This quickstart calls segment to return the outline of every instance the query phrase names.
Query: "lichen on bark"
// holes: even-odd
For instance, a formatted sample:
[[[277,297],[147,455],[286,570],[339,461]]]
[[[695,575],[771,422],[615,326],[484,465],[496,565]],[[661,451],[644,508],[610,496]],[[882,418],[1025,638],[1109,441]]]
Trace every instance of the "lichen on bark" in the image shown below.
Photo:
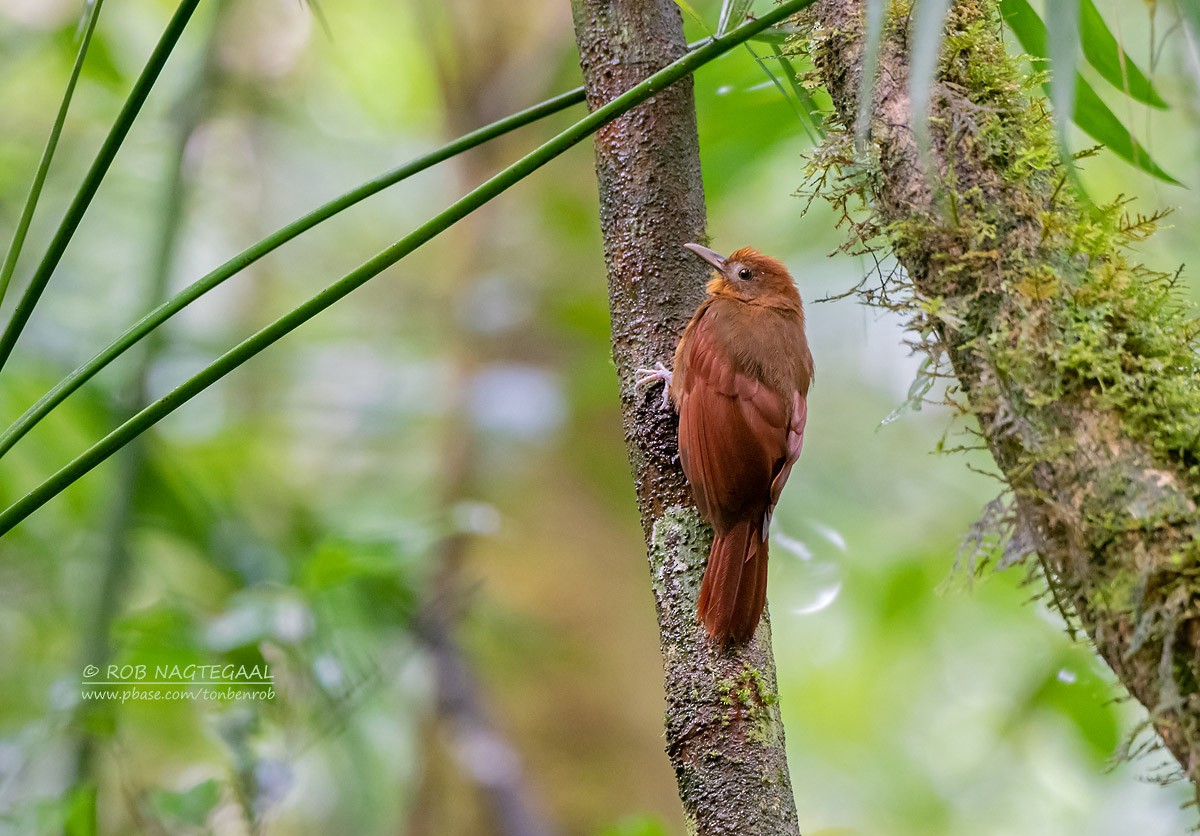
[[[949,9],[930,111],[931,148],[922,154],[909,121],[907,3],[892,2],[873,88],[868,136],[861,151],[854,138],[864,49],[862,0],[821,0],[801,22],[809,29],[802,41],[833,101],[829,140],[813,158],[810,176],[817,189],[841,208],[855,247],[889,245],[905,269],[868,292],[869,300],[902,309],[933,365],[956,378],[947,395],[973,418],[1013,494],[1013,523],[1031,541],[1050,590],[1136,699],[1143,703],[1162,740],[1194,784],[1200,774],[1200,412],[1196,321],[1176,289],[1176,276],[1147,269],[1129,247],[1151,233],[1156,218],[1130,217],[1121,203],[1095,208],[1080,200],[1058,154],[1050,113],[1038,90],[1042,79],[1006,52],[993,0],[958,0]]]

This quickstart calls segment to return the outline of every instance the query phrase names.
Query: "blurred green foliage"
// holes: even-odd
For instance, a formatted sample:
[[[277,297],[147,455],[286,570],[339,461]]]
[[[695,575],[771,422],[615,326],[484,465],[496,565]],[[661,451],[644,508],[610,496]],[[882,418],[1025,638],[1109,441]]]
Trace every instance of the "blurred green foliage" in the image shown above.
[[[495,757],[461,747],[435,701],[436,665],[417,623],[452,563],[460,635],[487,714],[514,749],[535,807],[567,834],[643,835],[684,832],[661,736],[661,684],[651,598],[619,423],[591,157],[582,147],[402,263],[171,417],[149,439],[127,527],[111,525],[120,468],[105,465],[0,541],[0,833],[85,832],[95,804],[100,833],[487,833],[494,827],[478,784]],[[1184,787],[1152,787],[1162,756],[1115,760],[1141,719],[1082,641],[1073,643],[1019,568],[978,577],[955,561],[960,542],[999,487],[985,456],[929,452],[970,442],[945,409],[900,410],[919,365],[904,349],[902,323],[847,299],[817,304],[878,268],[861,257],[824,258],[842,239],[827,210],[794,197],[809,139],[794,106],[744,49],[707,66],[695,79],[713,246],[755,245],[791,264],[807,300],[818,373],[806,449],[776,516],[770,598],[793,785],[805,834],[1176,834],[1190,823]],[[319,202],[445,139],[579,83],[565,4],[325,2],[328,37],[308,10],[289,0],[232,1],[219,28],[210,112],[186,145],[187,203],[171,285],[177,288]],[[145,309],[175,110],[205,51],[202,19],[173,58],[4,374],[0,418],[10,420]],[[403,234],[492,171],[579,115],[563,114],[374,198],[267,258],[170,324],[143,381],[157,395],[220,351]],[[0,1],[0,230],[14,224],[73,54],[77,3]],[[107,4],[14,286],[19,289],[173,6],[163,0]],[[1188,184],[1198,182],[1196,59],[1158,16],[1099,7],[1171,108],[1164,112],[1114,96],[1108,100],[1164,168]],[[269,665],[276,695],[266,701],[85,701],[81,683],[97,607],[110,608],[112,663]],[[0,500],[9,503],[113,425],[138,381],[133,363],[116,363],[5,456]],[[1175,224],[1145,245],[1146,259],[1163,270],[1197,260],[1199,201],[1105,154],[1086,163],[1082,177],[1097,200],[1133,193],[1145,210],[1176,206]],[[132,558],[116,597],[104,598],[104,555],[119,536]],[[94,766],[76,775],[79,748],[92,741]],[[715,28],[719,3],[693,4]]]

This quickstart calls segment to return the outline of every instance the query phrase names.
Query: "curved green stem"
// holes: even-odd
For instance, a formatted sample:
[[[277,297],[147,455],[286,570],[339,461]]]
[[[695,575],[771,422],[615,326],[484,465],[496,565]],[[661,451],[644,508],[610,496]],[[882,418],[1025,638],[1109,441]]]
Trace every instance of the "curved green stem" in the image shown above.
[[[579,87],[462,136],[442,147],[381,175],[321,206],[234,256],[138,320],[97,354],[71,372],[31,406],[0,435],[0,458],[48,414],[96,374],[155,330],[185,307],[282,245],[355,204],[432,166],[493,139],[585,100],[583,88]],[[702,46],[706,41],[689,43],[689,51]]]
[[[12,318],[0,338],[0,370],[4,366],[80,222],[172,51],[176,45],[200,0],[182,0],[136,82],[58,228],[42,261],[39,265],[13,313]]]
[[[78,367],[46,393],[0,435],[0,457],[7,453],[21,438],[59,404],[106,366],[185,307],[274,250],[331,217],[381,191],[458,154],[583,101],[585,92],[579,87],[483,127],[385,173],[326,203],[236,255],[146,314],[92,358]]]
[[[0,267],[0,303],[2,303],[7,291],[18,260],[52,160],[64,125],[65,120],[99,15],[103,0],[94,0],[85,15],[79,47],[57,115],[41,157],[31,186],[3,263]]]
[[[673,83],[769,27],[811,4],[815,0],[788,0],[760,18],[705,43],[601,107],[499,173],[397,242],[284,316],[252,335],[158,400],[150,404],[0,514],[0,534],[5,533],[82,476],[174,410],[416,249],[599,129]]]

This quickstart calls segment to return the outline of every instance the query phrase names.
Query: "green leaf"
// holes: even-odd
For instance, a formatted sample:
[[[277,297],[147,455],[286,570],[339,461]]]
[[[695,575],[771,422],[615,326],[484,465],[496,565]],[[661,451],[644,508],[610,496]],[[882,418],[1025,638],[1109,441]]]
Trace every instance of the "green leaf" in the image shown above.
[[[766,43],[773,45],[784,46],[793,38],[801,34],[801,30],[795,27],[782,25],[764,31],[752,37],[751,41]]]
[[[723,34],[731,28],[739,25],[744,22],[755,0],[724,0],[720,12],[717,30],[718,34]]]
[[[657,815],[634,815],[622,819],[605,827],[599,832],[599,836],[667,836],[669,831],[665,824]]]
[[[1045,23],[1052,81],[1050,95],[1055,113],[1062,114],[1073,113],[1078,75],[1076,71],[1079,39],[1079,4],[1070,0],[1060,0],[1047,4]],[[1055,123],[1063,159],[1070,159],[1067,140],[1067,123],[1065,119],[1057,119]]]
[[[1193,35],[1200,38],[1200,0],[1178,0],[1178,4],[1181,15],[1190,26]]]
[[[396,577],[400,572],[400,558],[396,544],[385,542],[371,542],[340,540],[330,540],[321,543],[304,563],[299,586],[303,589],[315,592],[322,591],[360,579],[376,580]]]
[[[807,114],[797,107],[786,89],[776,75],[758,54],[754,52],[753,48],[748,42],[744,46],[784,99],[799,121],[814,144],[818,141],[817,136]],[[777,57],[781,59],[781,64],[787,60],[778,46],[772,47]],[[799,86],[797,81],[793,77],[792,82],[793,91]],[[805,98],[801,97],[800,101],[802,106]],[[794,67],[790,67],[792,71],[794,75]]]
[[[772,44],[772,50],[784,71],[785,75],[807,118],[806,128],[815,142],[818,136],[823,137],[825,133],[823,126],[823,119],[820,108],[811,94],[800,81],[796,68],[790,59],[778,45]]]
[[[1087,746],[1092,756],[1100,763],[1109,760],[1120,745],[1122,736],[1119,712],[1115,710],[1111,700],[1105,698],[1107,685],[1092,665],[1092,659],[1071,649],[1046,659],[1041,680],[1031,683],[1032,689],[1025,698],[1013,705],[1010,718],[1001,728],[1015,728],[1037,713],[1055,712],[1076,727],[1078,740]]]
[[[1025,0],[1000,0],[1000,9],[1003,18],[1027,54],[1040,58],[1048,58],[1046,27],[1032,6]]]
[[[220,799],[221,789],[217,779],[210,779],[183,791],[173,792],[159,789],[152,792],[152,804],[159,817],[172,822],[198,828],[203,826]]]
[[[1105,80],[1135,100],[1154,107],[1164,109],[1168,106],[1136,64],[1128,57],[1106,24],[1092,0],[1081,0],[1079,26],[1079,36],[1084,55],[1088,61]]]
[[[94,31],[87,49],[87,58],[80,76],[97,82],[110,89],[117,89],[128,80],[126,70],[116,57],[121,48],[112,43],[112,36],[102,31]],[[65,25],[60,28],[55,39],[60,50],[66,53],[82,45],[82,40],[87,38],[87,26],[81,27],[78,23],[73,25]],[[89,5],[86,14],[95,14],[95,5]]]
[[[1077,72],[1073,81],[1074,87],[1073,121],[1086,133],[1135,166],[1166,182],[1178,185],[1178,181],[1163,170],[1140,144],[1129,129],[1121,122],[1090,85]],[[1047,28],[1027,0],[1000,0],[1001,13],[1023,48],[1032,57],[1045,59],[1049,56]],[[1053,102],[1053,82],[1047,86]]]
[[[97,790],[95,784],[89,781],[75,787],[65,801],[64,808],[64,822],[63,831],[66,836],[96,836],[96,818]]]
[[[1166,172],[1154,161],[1146,150],[1094,90],[1081,77],[1077,77],[1073,120],[1086,133],[1135,166],[1166,182],[1176,185],[1183,185]]]
[[[674,0],[680,9],[694,20],[706,31],[710,31],[707,26],[703,18],[693,6],[685,0]]]

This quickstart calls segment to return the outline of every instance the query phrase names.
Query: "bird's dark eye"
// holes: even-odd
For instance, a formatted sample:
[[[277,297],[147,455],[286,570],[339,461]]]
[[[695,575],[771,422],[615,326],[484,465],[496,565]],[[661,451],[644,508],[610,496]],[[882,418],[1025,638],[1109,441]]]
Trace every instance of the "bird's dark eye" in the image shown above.
[[[752,276],[752,271],[748,268],[743,267],[739,270],[737,274],[739,278],[745,280],[749,280]]]

